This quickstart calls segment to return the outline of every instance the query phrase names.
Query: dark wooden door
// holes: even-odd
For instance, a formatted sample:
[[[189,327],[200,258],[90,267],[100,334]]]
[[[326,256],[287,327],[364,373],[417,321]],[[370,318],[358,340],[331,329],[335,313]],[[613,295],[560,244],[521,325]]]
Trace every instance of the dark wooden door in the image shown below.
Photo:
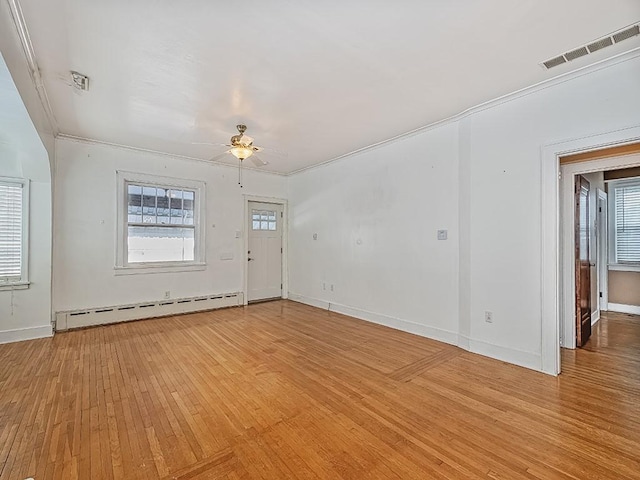
[[[590,241],[589,197],[590,183],[583,177],[577,175],[575,185],[575,231],[576,295],[576,343],[578,347],[585,345],[591,334],[591,290],[589,245]]]

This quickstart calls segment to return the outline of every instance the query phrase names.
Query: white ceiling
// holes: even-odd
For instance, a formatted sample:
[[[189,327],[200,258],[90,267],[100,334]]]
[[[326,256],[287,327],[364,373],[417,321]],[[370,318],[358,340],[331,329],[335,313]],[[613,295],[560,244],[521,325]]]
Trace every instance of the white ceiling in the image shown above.
[[[23,0],[22,8],[59,129],[63,134],[206,159],[223,150],[191,142],[227,142],[238,122],[246,123],[257,144],[289,153],[286,157],[262,154],[271,171],[285,173],[316,164],[456,114],[475,105],[640,45],[638,37],[545,72],[539,63],[640,20],[640,3],[636,0],[415,0],[393,1],[371,0],[271,0],[267,1],[161,0]],[[70,86],[69,70],[85,73],[92,79],[89,92],[79,92]]]

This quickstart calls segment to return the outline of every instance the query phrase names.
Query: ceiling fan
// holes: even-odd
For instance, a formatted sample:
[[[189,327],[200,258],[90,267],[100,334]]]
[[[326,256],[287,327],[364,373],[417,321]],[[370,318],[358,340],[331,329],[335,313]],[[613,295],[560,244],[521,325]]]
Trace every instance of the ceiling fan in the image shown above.
[[[239,160],[239,184],[242,188],[242,167],[244,159],[251,158],[253,164],[259,167],[266,166],[268,162],[256,156],[255,153],[263,151],[264,148],[253,145],[254,139],[246,134],[247,126],[242,123],[236,126],[239,133],[231,137],[228,144],[222,144],[200,143],[201,144],[229,147],[229,149],[217,155],[210,159],[212,161],[218,160],[228,154],[231,154]]]
[[[256,152],[260,152],[264,150],[264,148],[253,145],[254,139],[246,134],[247,126],[243,124],[240,124],[236,126],[239,133],[231,137],[229,143],[225,144],[218,144],[202,142],[195,142],[194,144],[208,145],[229,147],[229,149],[217,155],[209,160],[214,161],[222,158],[227,154],[232,154],[241,161],[242,161],[252,156],[252,161],[256,166],[260,167],[268,164],[269,162],[261,159],[254,155]]]

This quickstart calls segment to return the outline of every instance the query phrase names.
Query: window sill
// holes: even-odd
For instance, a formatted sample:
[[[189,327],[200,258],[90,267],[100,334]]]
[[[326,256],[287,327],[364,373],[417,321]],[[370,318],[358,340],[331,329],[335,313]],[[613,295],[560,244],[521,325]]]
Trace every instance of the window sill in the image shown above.
[[[14,283],[0,284],[0,291],[19,290],[21,290],[28,289],[30,285],[30,282],[16,282],[18,283]]]
[[[636,272],[640,272],[640,264],[609,264],[608,267],[609,271],[619,271]]]
[[[131,266],[118,266],[114,267],[114,273],[116,276],[121,275],[151,274],[162,273],[174,273],[183,272],[202,271],[206,269],[206,263],[189,263],[187,264],[180,264],[176,265],[164,264],[153,265],[151,264]]]

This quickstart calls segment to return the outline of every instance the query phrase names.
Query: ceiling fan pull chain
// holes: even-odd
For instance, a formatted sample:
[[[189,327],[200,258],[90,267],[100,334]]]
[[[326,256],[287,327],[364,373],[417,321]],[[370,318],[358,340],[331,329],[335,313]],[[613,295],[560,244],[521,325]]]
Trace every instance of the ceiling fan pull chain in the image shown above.
[[[240,188],[243,188],[242,181],[242,160],[239,160],[238,173],[238,183],[240,186]]]

